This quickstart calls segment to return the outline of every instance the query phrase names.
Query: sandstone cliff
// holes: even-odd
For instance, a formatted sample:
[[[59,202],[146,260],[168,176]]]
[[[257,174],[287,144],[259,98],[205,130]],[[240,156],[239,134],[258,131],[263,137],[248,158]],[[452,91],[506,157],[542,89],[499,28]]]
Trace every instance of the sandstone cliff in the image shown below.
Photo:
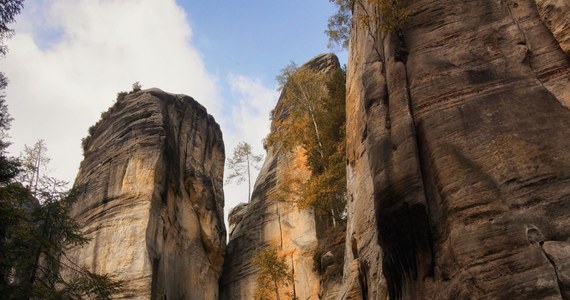
[[[313,255],[317,245],[317,224],[314,213],[311,209],[299,209],[291,202],[277,200],[276,193],[280,181],[286,176],[298,178],[305,178],[310,173],[305,166],[305,157],[300,149],[291,152],[285,151],[269,146],[264,164],[256,181],[251,202],[237,207],[231,212],[229,218],[231,231],[226,253],[224,269],[220,287],[222,299],[253,299],[256,283],[257,269],[251,265],[252,259],[257,251],[268,245],[277,246],[281,253],[286,255],[294,271],[295,285],[282,290],[284,300],[286,292],[294,294],[300,299],[319,299],[319,274],[313,270]],[[318,56],[305,64],[302,68],[310,68],[322,72],[328,72],[339,67],[338,59],[334,55],[326,54]],[[276,107],[274,115],[274,121],[288,117],[287,110],[279,101]]]
[[[91,241],[85,247],[69,250],[69,256],[92,271],[115,274],[125,282],[125,291],[117,297],[132,299],[149,299],[159,297],[166,299],[218,299],[218,280],[221,274],[226,235],[223,219],[223,182],[224,148],[220,128],[204,107],[188,96],[169,94],[157,89],[149,89],[130,94],[117,102],[90,131],[92,135],[85,141],[85,156],[75,183],[79,191],[79,199],[71,213],[83,226],[82,230]]]
[[[570,295],[570,138],[570,106],[569,62],[567,54],[567,17],[568,9],[558,11],[551,6],[564,5],[565,1],[403,1],[411,13],[400,34],[384,34],[375,29],[354,22],[350,43],[347,85],[348,220],[344,283],[339,299],[463,299],[568,299]],[[353,17],[375,11],[365,1],[356,0]]]

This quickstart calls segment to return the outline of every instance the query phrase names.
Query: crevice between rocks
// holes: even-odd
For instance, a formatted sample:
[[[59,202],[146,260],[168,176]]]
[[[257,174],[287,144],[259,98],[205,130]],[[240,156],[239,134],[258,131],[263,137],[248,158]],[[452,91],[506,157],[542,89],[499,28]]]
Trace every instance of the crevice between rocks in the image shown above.
[[[430,203],[432,203],[434,198],[432,194],[433,190],[426,176],[429,172],[428,166],[421,137],[418,133],[420,131],[418,123],[417,123],[413,106],[407,60],[409,54],[403,33],[399,32],[398,37],[400,42],[399,46],[401,46],[400,54],[404,55],[402,62],[404,66],[406,85],[406,92],[408,103],[408,110],[412,122],[413,134],[416,146],[416,156],[419,166],[419,170],[422,181],[428,226],[428,238],[431,260],[429,263],[429,271],[428,276],[433,277],[434,275],[435,259],[435,252],[433,244],[433,230],[432,228]]]
[[[556,264],[552,258],[551,258],[543,247],[545,241],[541,241],[540,240],[539,245],[543,254],[549,262],[553,269],[555,274],[561,298],[562,299],[564,299],[564,288],[561,280],[560,279],[561,275],[558,271]]]
[[[422,186],[423,199],[413,204],[407,202],[397,203],[407,196],[399,195],[397,191],[391,188],[384,188],[382,192],[382,199],[375,200],[378,204],[386,202],[382,205],[376,207],[380,237],[379,241],[383,252],[382,267],[388,286],[388,291],[391,299],[401,299],[406,294],[406,290],[412,291],[409,280],[423,280],[423,276],[433,276],[434,256],[429,204],[431,197],[427,188],[428,183],[426,176],[428,170],[422,154],[423,149],[420,137],[418,133],[418,125],[414,113],[407,64],[407,58],[408,54],[403,33],[399,31],[395,36],[396,47],[392,49],[396,63],[402,63],[404,68],[405,91],[406,103],[410,119],[410,125],[415,145],[414,153]],[[389,103],[385,104],[388,116],[390,115]],[[388,134],[391,140],[391,126],[387,126]],[[385,68],[383,71],[386,78],[388,78]],[[387,123],[392,121],[387,116]],[[392,147],[392,151],[397,150]],[[417,291],[420,295],[422,291]]]

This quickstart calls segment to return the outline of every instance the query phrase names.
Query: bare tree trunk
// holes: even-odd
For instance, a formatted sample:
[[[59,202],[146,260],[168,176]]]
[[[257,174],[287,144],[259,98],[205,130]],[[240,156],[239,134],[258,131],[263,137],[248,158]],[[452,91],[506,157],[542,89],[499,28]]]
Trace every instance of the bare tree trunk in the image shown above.
[[[333,208],[331,208],[331,212],[330,212],[332,217],[333,225],[333,227],[336,227],[336,216]]]
[[[301,89],[300,89],[302,93],[305,100],[304,102],[303,99],[299,99],[299,103],[300,101],[303,106],[305,106],[311,118],[319,147],[319,153],[322,159],[323,158],[324,158],[323,150],[323,146],[321,141],[319,129],[316,120],[314,107],[310,105],[310,99],[305,90]]]
[[[36,195],[40,172],[41,158],[41,147],[38,147],[38,156],[36,161],[35,172],[35,183],[33,192],[34,196]]]
[[[293,260],[294,251],[291,255],[291,259],[292,277],[292,281],[293,295],[293,299],[298,299],[296,293],[295,277],[295,273],[294,258]]]
[[[276,209],[278,220],[280,235],[280,250],[283,250],[283,235],[281,219],[279,204],[279,200],[277,200],[276,203]]]
[[[35,260],[33,265],[32,268],[29,280],[30,285],[34,284],[37,278],[37,271],[39,267],[40,263],[41,255],[42,251],[42,247],[41,243],[40,243],[35,254]],[[47,236],[49,241],[51,241],[51,232],[49,229],[52,223],[48,223],[51,214],[50,207],[48,206],[43,226],[42,231],[44,236]]]
[[[274,282],[274,286],[276,297],[277,300],[280,300],[279,292],[278,287],[277,281],[276,280],[272,281]]]
[[[314,128],[317,140],[319,147],[319,153],[322,160],[324,157],[323,150],[323,146],[321,141],[320,134],[317,123],[315,117],[315,113],[311,110],[308,112],[310,113]]]
[[[248,203],[252,202],[251,201],[251,186],[250,169],[250,163],[249,154],[246,154],[247,169],[248,183]]]

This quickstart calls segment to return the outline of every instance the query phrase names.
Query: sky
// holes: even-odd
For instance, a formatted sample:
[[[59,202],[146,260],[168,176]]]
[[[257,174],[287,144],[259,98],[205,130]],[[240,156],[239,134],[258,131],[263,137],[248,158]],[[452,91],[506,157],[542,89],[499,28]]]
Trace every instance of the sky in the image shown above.
[[[16,157],[23,151],[24,145],[32,146],[39,139],[45,139],[51,161],[48,175],[73,183],[82,159],[81,139],[87,135],[88,128],[99,120],[100,114],[113,104],[118,92],[130,90],[133,83],[139,81],[144,88],[158,87],[167,92],[187,94],[205,106],[222,128],[227,158],[231,156],[234,147],[241,141],[249,142],[256,153],[264,154],[262,140],[269,131],[269,111],[275,107],[277,96],[275,77],[283,67],[292,61],[301,64],[321,53],[329,52],[325,31],[328,17],[334,13],[335,7],[327,0],[259,0],[237,1],[205,0],[28,0],[14,27],[17,34],[7,42],[9,53],[0,63],[0,71],[4,72],[10,81],[6,94],[9,111],[13,118],[9,152]],[[247,201],[247,185],[226,184],[224,188],[226,213],[238,203]],[[338,53],[341,63],[346,63],[346,52]]]

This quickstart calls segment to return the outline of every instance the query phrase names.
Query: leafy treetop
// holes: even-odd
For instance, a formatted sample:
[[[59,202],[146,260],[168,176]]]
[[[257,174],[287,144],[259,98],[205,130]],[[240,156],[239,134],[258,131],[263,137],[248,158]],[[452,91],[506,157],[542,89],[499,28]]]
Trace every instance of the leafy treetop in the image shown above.
[[[289,286],[294,280],[289,266],[286,262],[285,256],[280,255],[275,247],[270,246],[257,252],[252,261],[252,264],[259,269],[257,280],[257,287],[255,291],[255,299],[264,300],[275,299],[280,300],[279,288]]]
[[[338,8],[336,13],[329,18],[326,33],[329,38],[329,48],[333,49],[335,48],[346,49],[348,45],[351,27],[355,21],[355,26],[365,28],[373,36],[378,31],[401,33],[402,28],[408,20],[410,16],[410,10],[402,4],[402,0],[329,0],[329,2],[336,4]],[[353,15],[353,11],[356,6],[361,9],[359,15]]]
[[[295,170],[285,171],[274,195],[280,201],[293,200],[301,208],[312,207],[330,216],[334,224],[344,219],[346,191],[345,142],[345,71],[336,69],[331,75],[316,71],[306,67],[302,67],[288,75],[290,69],[285,67],[283,76],[287,76],[288,80],[283,89],[282,96],[273,116],[273,129],[266,139],[266,144],[271,145],[278,151],[291,151],[300,147],[306,156],[306,167],[312,172],[308,179],[287,175]]]

